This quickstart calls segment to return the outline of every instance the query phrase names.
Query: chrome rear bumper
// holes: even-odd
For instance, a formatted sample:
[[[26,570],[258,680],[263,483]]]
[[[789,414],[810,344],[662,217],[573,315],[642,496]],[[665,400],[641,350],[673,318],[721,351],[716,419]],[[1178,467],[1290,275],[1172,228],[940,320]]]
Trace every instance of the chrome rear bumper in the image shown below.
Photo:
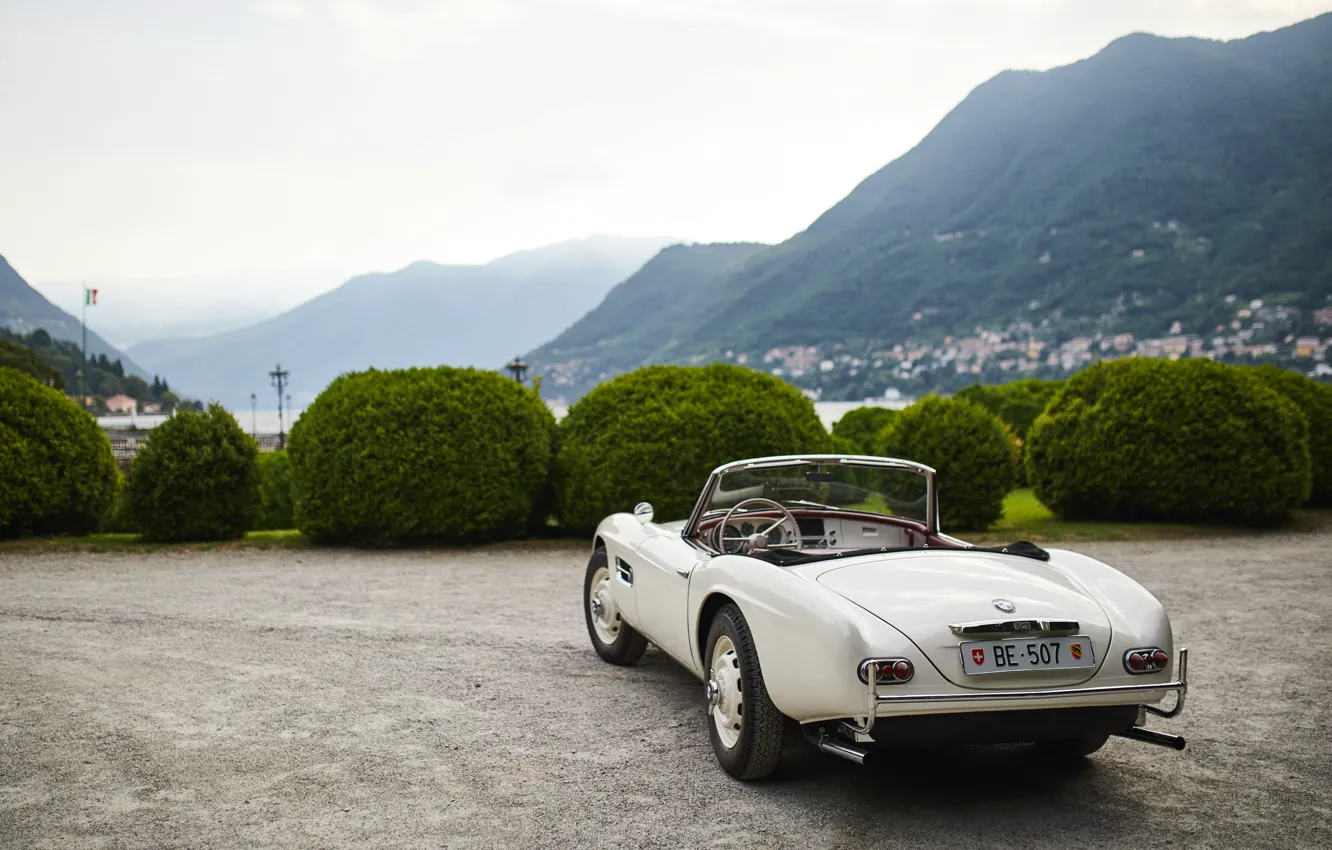
[[[858,717],[846,724],[848,730],[861,735],[868,735],[875,724],[878,706],[888,704],[933,703],[943,702],[956,703],[1033,700],[1066,697],[1111,695],[1173,691],[1177,692],[1177,702],[1171,710],[1165,710],[1145,704],[1140,707],[1151,714],[1168,718],[1177,716],[1183,710],[1187,688],[1187,669],[1188,649],[1180,649],[1176,681],[1138,685],[1119,685],[1028,690],[991,691],[941,694],[885,694],[878,691],[878,664],[870,661],[868,672],[867,712],[862,723]]]

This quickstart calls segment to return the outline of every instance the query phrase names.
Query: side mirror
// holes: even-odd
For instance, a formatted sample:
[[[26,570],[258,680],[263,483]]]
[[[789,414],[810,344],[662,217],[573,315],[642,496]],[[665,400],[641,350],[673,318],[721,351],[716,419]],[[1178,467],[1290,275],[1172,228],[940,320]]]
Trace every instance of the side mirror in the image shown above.
[[[633,511],[634,516],[641,522],[645,524],[652,521],[654,516],[654,510],[651,504],[647,502],[640,502],[635,507]]]

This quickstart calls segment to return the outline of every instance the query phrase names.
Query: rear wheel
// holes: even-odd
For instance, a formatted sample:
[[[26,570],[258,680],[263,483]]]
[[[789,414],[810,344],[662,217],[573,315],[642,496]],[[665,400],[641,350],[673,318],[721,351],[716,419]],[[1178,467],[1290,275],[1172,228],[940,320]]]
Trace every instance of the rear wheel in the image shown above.
[[[629,665],[639,660],[646,650],[647,640],[625,621],[611,593],[610,585],[611,579],[608,556],[604,548],[598,547],[590,559],[585,578],[584,606],[589,636],[596,651],[603,660],[616,665]]]
[[[737,605],[727,604],[717,613],[710,628],[706,646],[707,678],[705,693],[708,700],[709,735],[717,759],[728,774],[740,779],[749,780],[767,777],[776,769],[781,752],[785,729],[785,718],[772,703],[767,693],[752,637],[744,617]]]

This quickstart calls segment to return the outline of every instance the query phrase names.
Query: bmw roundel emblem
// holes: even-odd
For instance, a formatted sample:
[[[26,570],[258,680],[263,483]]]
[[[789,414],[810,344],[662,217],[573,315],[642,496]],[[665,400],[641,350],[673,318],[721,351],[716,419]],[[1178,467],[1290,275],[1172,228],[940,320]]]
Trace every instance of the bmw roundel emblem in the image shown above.
[[[1001,612],[1009,614],[1016,612],[1016,606],[1010,601],[1003,599],[993,600],[993,606]]]

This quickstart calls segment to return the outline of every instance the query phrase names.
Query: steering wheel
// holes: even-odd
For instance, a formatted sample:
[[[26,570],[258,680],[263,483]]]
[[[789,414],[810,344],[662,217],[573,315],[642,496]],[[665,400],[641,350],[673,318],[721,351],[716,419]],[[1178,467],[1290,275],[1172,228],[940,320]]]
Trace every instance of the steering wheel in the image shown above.
[[[757,549],[799,549],[804,546],[798,523],[792,513],[784,506],[773,500],[761,497],[755,497],[741,501],[731,508],[717,526],[717,549],[724,554],[728,553],[726,543],[739,543],[732,553],[746,554]],[[766,528],[747,536],[726,536],[726,530],[733,516],[745,506],[760,504],[779,510],[784,515]],[[771,544],[767,542],[767,534],[789,521],[794,530],[794,542]]]

